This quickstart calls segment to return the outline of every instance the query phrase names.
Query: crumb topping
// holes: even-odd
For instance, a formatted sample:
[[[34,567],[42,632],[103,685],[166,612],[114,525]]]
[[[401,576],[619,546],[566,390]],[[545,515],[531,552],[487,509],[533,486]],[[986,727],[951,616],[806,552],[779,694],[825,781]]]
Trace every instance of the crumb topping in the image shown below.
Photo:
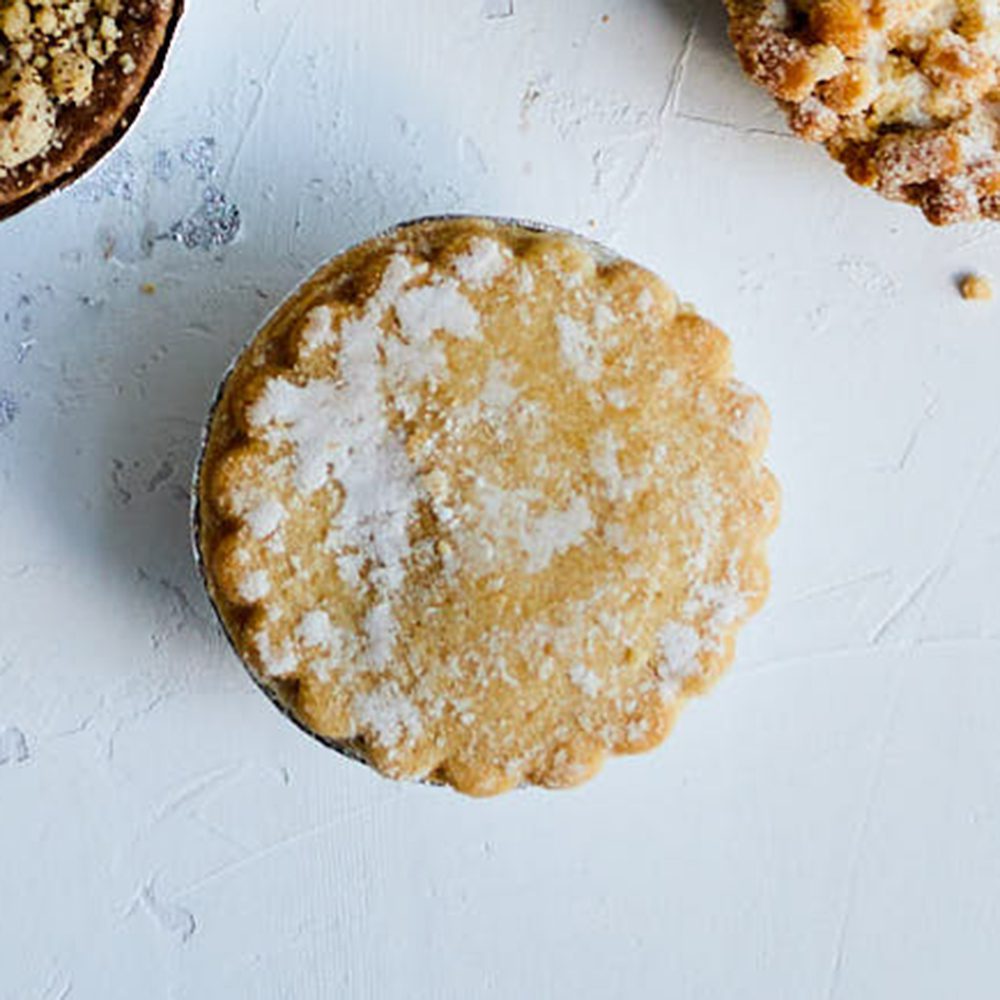
[[[85,105],[93,93],[95,72],[115,60],[122,32],[123,0],[0,0],[0,169],[13,169],[45,154],[57,140],[56,118],[60,107]],[[136,69],[131,55],[123,54],[117,61],[120,71],[127,75]]]
[[[873,188],[890,199],[915,203],[934,224],[1000,217],[1000,119],[996,109],[1000,91],[1000,12],[994,0],[729,0],[731,32],[746,71],[785,104],[792,129],[806,138],[823,143],[856,182]]]

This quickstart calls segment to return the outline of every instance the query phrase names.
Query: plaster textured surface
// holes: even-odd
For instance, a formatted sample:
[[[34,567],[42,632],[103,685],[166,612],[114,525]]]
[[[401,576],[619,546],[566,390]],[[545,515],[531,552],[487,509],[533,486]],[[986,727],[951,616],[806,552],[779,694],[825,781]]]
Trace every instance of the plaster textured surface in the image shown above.
[[[1000,228],[930,229],[916,211],[884,203],[846,182],[820,151],[790,140],[771,102],[744,81],[725,42],[721,3],[704,0],[191,0],[166,72],[138,124],[113,155],[83,181],[0,226],[0,989],[1,1000],[550,997],[983,998],[996,996],[1000,926],[1000,330],[999,307],[961,301],[954,278],[970,268],[1000,274]],[[188,486],[202,418],[227,361],[280,299],[323,259],[399,219],[458,210],[538,218],[592,235],[655,269],[733,336],[739,373],[767,397],[775,414],[771,464],[785,487],[785,520],[771,547],[775,586],[769,608],[742,634],[737,665],[710,697],[692,706],[660,753],[611,764],[592,785],[572,793],[523,792],[485,804],[433,789],[394,786],[301,736],[254,689],[214,626],[192,564],[187,529]]]

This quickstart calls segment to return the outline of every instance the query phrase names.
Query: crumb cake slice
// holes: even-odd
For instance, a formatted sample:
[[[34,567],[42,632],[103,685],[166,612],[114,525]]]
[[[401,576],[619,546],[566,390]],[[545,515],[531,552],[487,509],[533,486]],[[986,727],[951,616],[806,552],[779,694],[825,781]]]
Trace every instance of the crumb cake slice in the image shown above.
[[[182,0],[0,0],[0,218],[15,213],[48,191],[71,180],[94,163],[123,134],[156,76],[182,8]]]
[[[768,586],[764,547],[777,519],[777,488],[761,461],[770,422],[762,400],[732,378],[729,342],[650,273],[627,261],[605,257],[575,237],[481,219],[458,218],[411,223],[338,257],[309,280],[250,343],[226,381],[210,422],[197,488],[196,532],[209,590],[229,637],[259,682],[306,729],[391,777],[446,783],[473,795],[495,794],[526,783],[560,788],[587,780],[609,754],[642,752],[662,742],[685,699],[704,690],[732,659],[735,630],[763,603]]]
[[[726,0],[730,12],[731,34],[746,72],[782,102],[793,130],[804,138],[823,143],[852,179],[890,199],[917,205],[935,225],[1000,217],[1000,9],[995,0]]]

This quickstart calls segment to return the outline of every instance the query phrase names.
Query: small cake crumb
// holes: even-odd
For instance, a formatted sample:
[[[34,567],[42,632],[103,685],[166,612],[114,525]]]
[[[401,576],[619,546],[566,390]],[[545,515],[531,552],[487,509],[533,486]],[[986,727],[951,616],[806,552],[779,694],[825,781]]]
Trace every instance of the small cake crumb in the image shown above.
[[[963,300],[970,301],[988,302],[993,300],[994,294],[992,283],[985,275],[970,273],[960,278],[959,287]]]
[[[140,291],[143,295],[152,296],[156,294],[157,290],[156,284],[151,282],[146,282],[140,285]]]

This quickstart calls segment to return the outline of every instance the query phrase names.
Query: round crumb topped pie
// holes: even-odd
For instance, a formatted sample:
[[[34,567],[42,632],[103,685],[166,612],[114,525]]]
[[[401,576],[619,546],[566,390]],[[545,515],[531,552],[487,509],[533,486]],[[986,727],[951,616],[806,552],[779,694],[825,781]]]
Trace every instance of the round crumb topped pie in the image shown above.
[[[850,178],[890,199],[918,205],[933,224],[1000,218],[1000,6],[993,0],[726,0],[730,12],[731,34],[746,72],[771,92],[786,108],[791,127],[802,137],[824,143],[830,154],[844,165]]]
[[[156,77],[182,7],[182,0],[0,0],[0,217],[13,214],[48,191],[71,180],[92,165],[123,134]]]
[[[209,591],[230,639],[260,683],[304,728],[390,777],[429,780],[482,796],[526,784],[569,787],[590,777],[609,754],[642,752],[662,742],[685,699],[703,691],[732,660],[735,630],[763,603],[769,585],[764,546],[778,518],[777,487],[762,461],[770,420],[761,399],[733,379],[727,337],[686,307],[655,275],[566,234],[485,219],[450,218],[406,225],[332,260],[291,297],[244,351],[227,378],[210,420],[196,491],[195,530]]]

